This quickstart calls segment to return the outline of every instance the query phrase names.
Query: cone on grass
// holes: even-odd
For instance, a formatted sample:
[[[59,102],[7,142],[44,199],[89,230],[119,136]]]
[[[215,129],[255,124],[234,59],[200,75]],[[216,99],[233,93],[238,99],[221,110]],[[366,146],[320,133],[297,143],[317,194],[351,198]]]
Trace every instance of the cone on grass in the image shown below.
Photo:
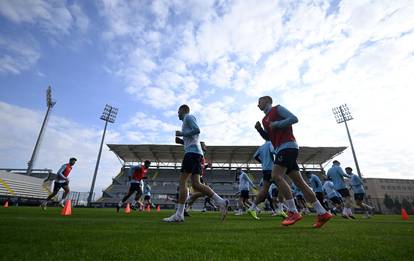
[[[157,205],[156,211],[159,212],[160,212],[160,205]]]
[[[146,212],[150,212],[151,210],[151,208],[149,204],[148,204],[146,208]]]
[[[125,213],[128,214],[131,212],[130,203],[127,203],[126,207],[125,208]]]
[[[70,200],[66,200],[64,207],[61,212],[60,214],[63,216],[70,216],[72,214],[71,211],[71,200],[69,199]]]
[[[401,210],[401,216],[403,220],[408,220],[408,215],[405,209],[403,207]]]
[[[3,206],[4,208],[8,208],[9,206],[9,205],[8,201],[6,201]]]

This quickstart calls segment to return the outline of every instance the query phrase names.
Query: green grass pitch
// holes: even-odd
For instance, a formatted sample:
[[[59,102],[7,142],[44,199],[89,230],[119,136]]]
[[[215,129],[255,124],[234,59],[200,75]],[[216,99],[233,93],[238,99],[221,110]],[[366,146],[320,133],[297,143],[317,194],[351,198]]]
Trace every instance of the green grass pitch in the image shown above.
[[[268,214],[263,214],[260,221],[253,220],[248,215],[236,216],[231,212],[223,223],[219,221],[219,213],[207,213],[191,212],[191,216],[184,223],[170,224],[161,222],[162,218],[170,215],[173,211],[150,212],[116,213],[115,209],[72,209],[72,216],[59,216],[60,208],[49,208],[45,211],[32,207],[11,207],[0,209],[0,260],[154,260],[414,260],[414,226],[413,217],[408,221],[402,221],[400,217],[379,215],[366,220],[359,215],[357,220],[347,220],[336,217],[321,229],[310,228],[316,216],[308,216],[292,227],[281,227],[280,218],[272,217]]]

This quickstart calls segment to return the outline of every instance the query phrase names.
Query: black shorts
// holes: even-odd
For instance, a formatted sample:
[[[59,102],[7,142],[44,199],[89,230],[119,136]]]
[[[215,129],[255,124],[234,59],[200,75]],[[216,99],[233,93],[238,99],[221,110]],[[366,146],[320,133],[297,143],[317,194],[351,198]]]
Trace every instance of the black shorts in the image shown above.
[[[365,194],[366,193],[354,193],[354,199],[360,201],[364,200]]]
[[[278,190],[279,189],[275,188],[271,190],[271,194],[273,198],[279,197],[278,196]]]
[[[54,185],[53,192],[59,191],[60,189],[65,187],[68,186],[68,182],[61,183],[55,182],[54,181]]]
[[[350,197],[350,193],[348,189],[344,188],[345,189],[340,189],[336,191],[343,197]]]
[[[324,200],[324,193],[322,192],[315,192],[315,195],[319,202],[323,202]]]
[[[297,163],[298,153],[299,149],[283,149],[277,153],[275,160],[275,165],[277,165],[282,166],[287,168],[286,174],[288,174],[292,171],[294,170],[299,171],[299,167]]]
[[[245,199],[249,199],[249,190],[241,190],[240,195],[241,198]]]
[[[139,183],[130,183],[129,192],[132,193],[136,191],[137,192],[140,194],[142,194],[141,184]]]
[[[340,198],[336,196],[331,198],[330,197],[330,201],[335,204],[339,205],[343,203],[342,202],[341,198]]]
[[[198,174],[201,175],[202,173],[202,164],[203,156],[199,154],[195,153],[186,153],[182,162],[181,172],[184,173]]]
[[[272,172],[271,170],[264,170],[262,171],[263,175],[263,180],[265,181],[269,181],[271,180],[271,176]]]
[[[144,200],[150,200],[151,198],[151,196],[147,195],[145,195],[144,198]]]

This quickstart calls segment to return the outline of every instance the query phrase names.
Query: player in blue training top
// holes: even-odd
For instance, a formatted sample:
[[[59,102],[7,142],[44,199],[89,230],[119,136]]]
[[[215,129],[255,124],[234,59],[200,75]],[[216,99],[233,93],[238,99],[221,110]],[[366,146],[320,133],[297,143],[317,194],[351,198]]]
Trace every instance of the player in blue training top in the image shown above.
[[[236,169],[236,174],[238,175],[239,187],[239,194],[240,192],[239,201],[239,209],[238,213],[235,214],[240,215],[250,206],[251,203],[249,199],[250,195],[249,196],[250,188],[252,187],[256,189],[256,188],[251,180],[247,174],[240,168],[240,167]]]
[[[327,173],[327,177],[331,179],[334,185],[335,190],[341,195],[344,201],[344,207],[342,212],[342,216],[345,218],[350,219],[355,219],[355,218],[352,213],[351,206],[351,199],[349,191],[346,186],[344,179],[346,176],[346,178],[350,178],[350,176],[344,172],[340,166],[340,162],[334,159],[332,167],[329,169]]]
[[[323,190],[326,195],[326,196],[332,204],[333,205],[332,212],[333,213],[336,215],[336,210],[337,210],[341,211],[343,208],[343,203],[341,195],[335,190],[333,182],[328,178],[327,178],[324,183],[323,186]]]
[[[263,181],[263,185],[260,190],[256,198],[250,207],[247,212],[255,219],[259,219],[256,212],[260,211],[257,205],[264,201],[269,193],[268,194],[271,183],[271,176],[272,170],[274,163],[274,151],[272,143],[270,141],[266,141],[263,145],[258,148],[253,157],[262,165]],[[278,214],[285,216],[287,216],[283,211]],[[273,204],[273,202],[270,203]]]
[[[365,197],[365,191],[363,183],[359,176],[354,174],[351,167],[346,167],[345,170],[347,174],[351,177],[351,190],[353,191],[354,195],[354,199],[357,205],[363,209],[365,210],[365,217],[369,218],[372,213],[373,207],[368,205],[363,202]]]
[[[314,191],[317,198],[323,207],[327,210],[329,210],[329,206],[328,208],[327,203],[325,200],[322,186],[323,186],[321,181],[319,177],[311,172],[309,171],[305,173],[308,179],[312,189]]]
[[[221,214],[221,220],[224,220],[227,214],[228,206],[229,201],[222,198],[209,187],[200,182],[200,176],[202,173],[202,163],[204,155],[199,140],[200,129],[194,116],[190,114],[190,109],[188,105],[182,104],[178,110],[178,118],[183,122],[181,131],[176,131],[176,137],[183,137],[185,154],[182,164],[179,185],[179,195],[176,213],[169,217],[162,220],[165,222],[184,222],[184,215],[185,205],[188,195],[187,181],[191,176],[192,186],[194,190],[201,192],[210,197],[215,201],[220,208]]]

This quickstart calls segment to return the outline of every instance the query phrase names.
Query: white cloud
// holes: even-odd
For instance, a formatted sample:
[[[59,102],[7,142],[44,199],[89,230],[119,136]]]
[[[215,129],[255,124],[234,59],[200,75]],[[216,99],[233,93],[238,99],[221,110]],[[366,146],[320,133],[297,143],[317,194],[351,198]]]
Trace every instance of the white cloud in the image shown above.
[[[80,32],[85,33],[88,31],[90,22],[88,16],[87,16],[79,5],[76,3],[68,7],[71,12],[72,16],[74,20],[74,23],[79,30]]]
[[[77,123],[63,118],[53,116],[52,110],[52,116],[49,121],[38,154],[38,158],[33,168],[49,168],[56,172],[61,165],[66,162],[72,156],[76,157],[78,161],[73,170],[70,177],[71,183],[71,189],[74,191],[89,191],[102,133],[102,130],[95,129],[77,124]],[[4,167],[25,168],[33,149],[43,118],[43,112],[35,111],[1,102],[0,103],[0,118],[3,123],[0,127],[0,165]],[[111,183],[111,178],[116,175],[121,166],[115,155],[104,145],[99,171],[95,188],[95,192],[100,195],[101,190]],[[119,133],[108,130],[105,143],[115,143],[120,141]]]
[[[56,36],[61,34],[65,35],[69,34],[74,24],[82,32],[86,32],[89,24],[89,20],[82,10],[79,5],[75,4],[66,6],[65,1],[53,1],[53,2],[41,0],[28,1],[20,0],[13,1],[0,1],[0,14],[13,22],[18,24],[22,23],[39,24],[39,27],[48,33]]]
[[[6,38],[0,38],[0,73],[6,73],[19,74],[23,71],[27,70],[37,63],[41,55],[34,42],[32,41],[22,41],[4,37]]]
[[[106,22],[102,35],[107,52],[110,70],[125,81],[125,91],[142,104],[145,113],[137,113],[117,132],[112,132],[111,139],[125,142],[148,143],[172,143],[175,129],[180,128],[176,108],[183,103],[189,104],[201,127],[201,138],[209,144],[259,144],[263,142],[253,126],[264,114],[257,109],[257,98],[266,93],[300,117],[294,128],[299,144],[303,146],[339,146],[348,145],[345,129],[335,122],[330,108],[347,102],[355,118],[349,123],[363,174],[369,177],[379,176],[412,177],[411,170],[414,166],[408,159],[414,156],[408,148],[414,147],[412,136],[413,129],[408,118],[411,105],[414,59],[414,21],[410,16],[414,11],[412,1],[385,2],[359,1],[341,1],[337,12],[326,15],[329,5],[326,1],[301,1],[291,5],[287,2],[258,1],[152,1],[147,4],[139,1],[116,1],[102,0],[100,13]],[[100,131],[79,126],[68,132],[63,120],[51,122],[51,131],[58,148],[80,146],[81,151],[90,152],[91,165],[95,161]],[[7,5],[1,14],[18,23],[33,23],[35,18],[47,21],[47,15],[14,10]],[[17,131],[0,142],[2,146],[9,148],[8,140],[27,139],[26,132]],[[353,165],[350,149],[339,157],[345,165]],[[74,20],[70,26],[87,27],[88,22]],[[73,135],[83,142],[77,146],[69,139]],[[27,54],[35,64],[38,58],[29,52]],[[12,130],[27,127],[12,123]],[[59,155],[59,159],[53,158],[49,162],[59,161],[68,155]],[[20,145],[22,150],[29,152],[31,148]],[[76,8],[68,8],[72,14],[77,12]],[[64,32],[65,22],[58,22]],[[11,66],[19,72],[25,69]],[[17,12],[22,12],[21,18],[17,19]],[[10,73],[13,69],[1,69]],[[18,52],[10,48],[8,52]]]
[[[40,52],[40,44],[33,32],[37,30],[44,32],[48,35],[48,39],[52,44],[56,44],[56,40],[62,39],[62,37],[78,32],[85,34],[89,27],[89,19],[80,6],[76,3],[67,6],[65,1],[47,1],[39,0],[29,1],[17,0],[15,1],[0,1],[0,15],[19,26],[19,33],[13,36],[15,34],[2,35],[0,42],[0,73],[6,73],[19,74],[32,68],[36,65],[40,57],[43,56]],[[28,28],[21,30],[23,26]]]

